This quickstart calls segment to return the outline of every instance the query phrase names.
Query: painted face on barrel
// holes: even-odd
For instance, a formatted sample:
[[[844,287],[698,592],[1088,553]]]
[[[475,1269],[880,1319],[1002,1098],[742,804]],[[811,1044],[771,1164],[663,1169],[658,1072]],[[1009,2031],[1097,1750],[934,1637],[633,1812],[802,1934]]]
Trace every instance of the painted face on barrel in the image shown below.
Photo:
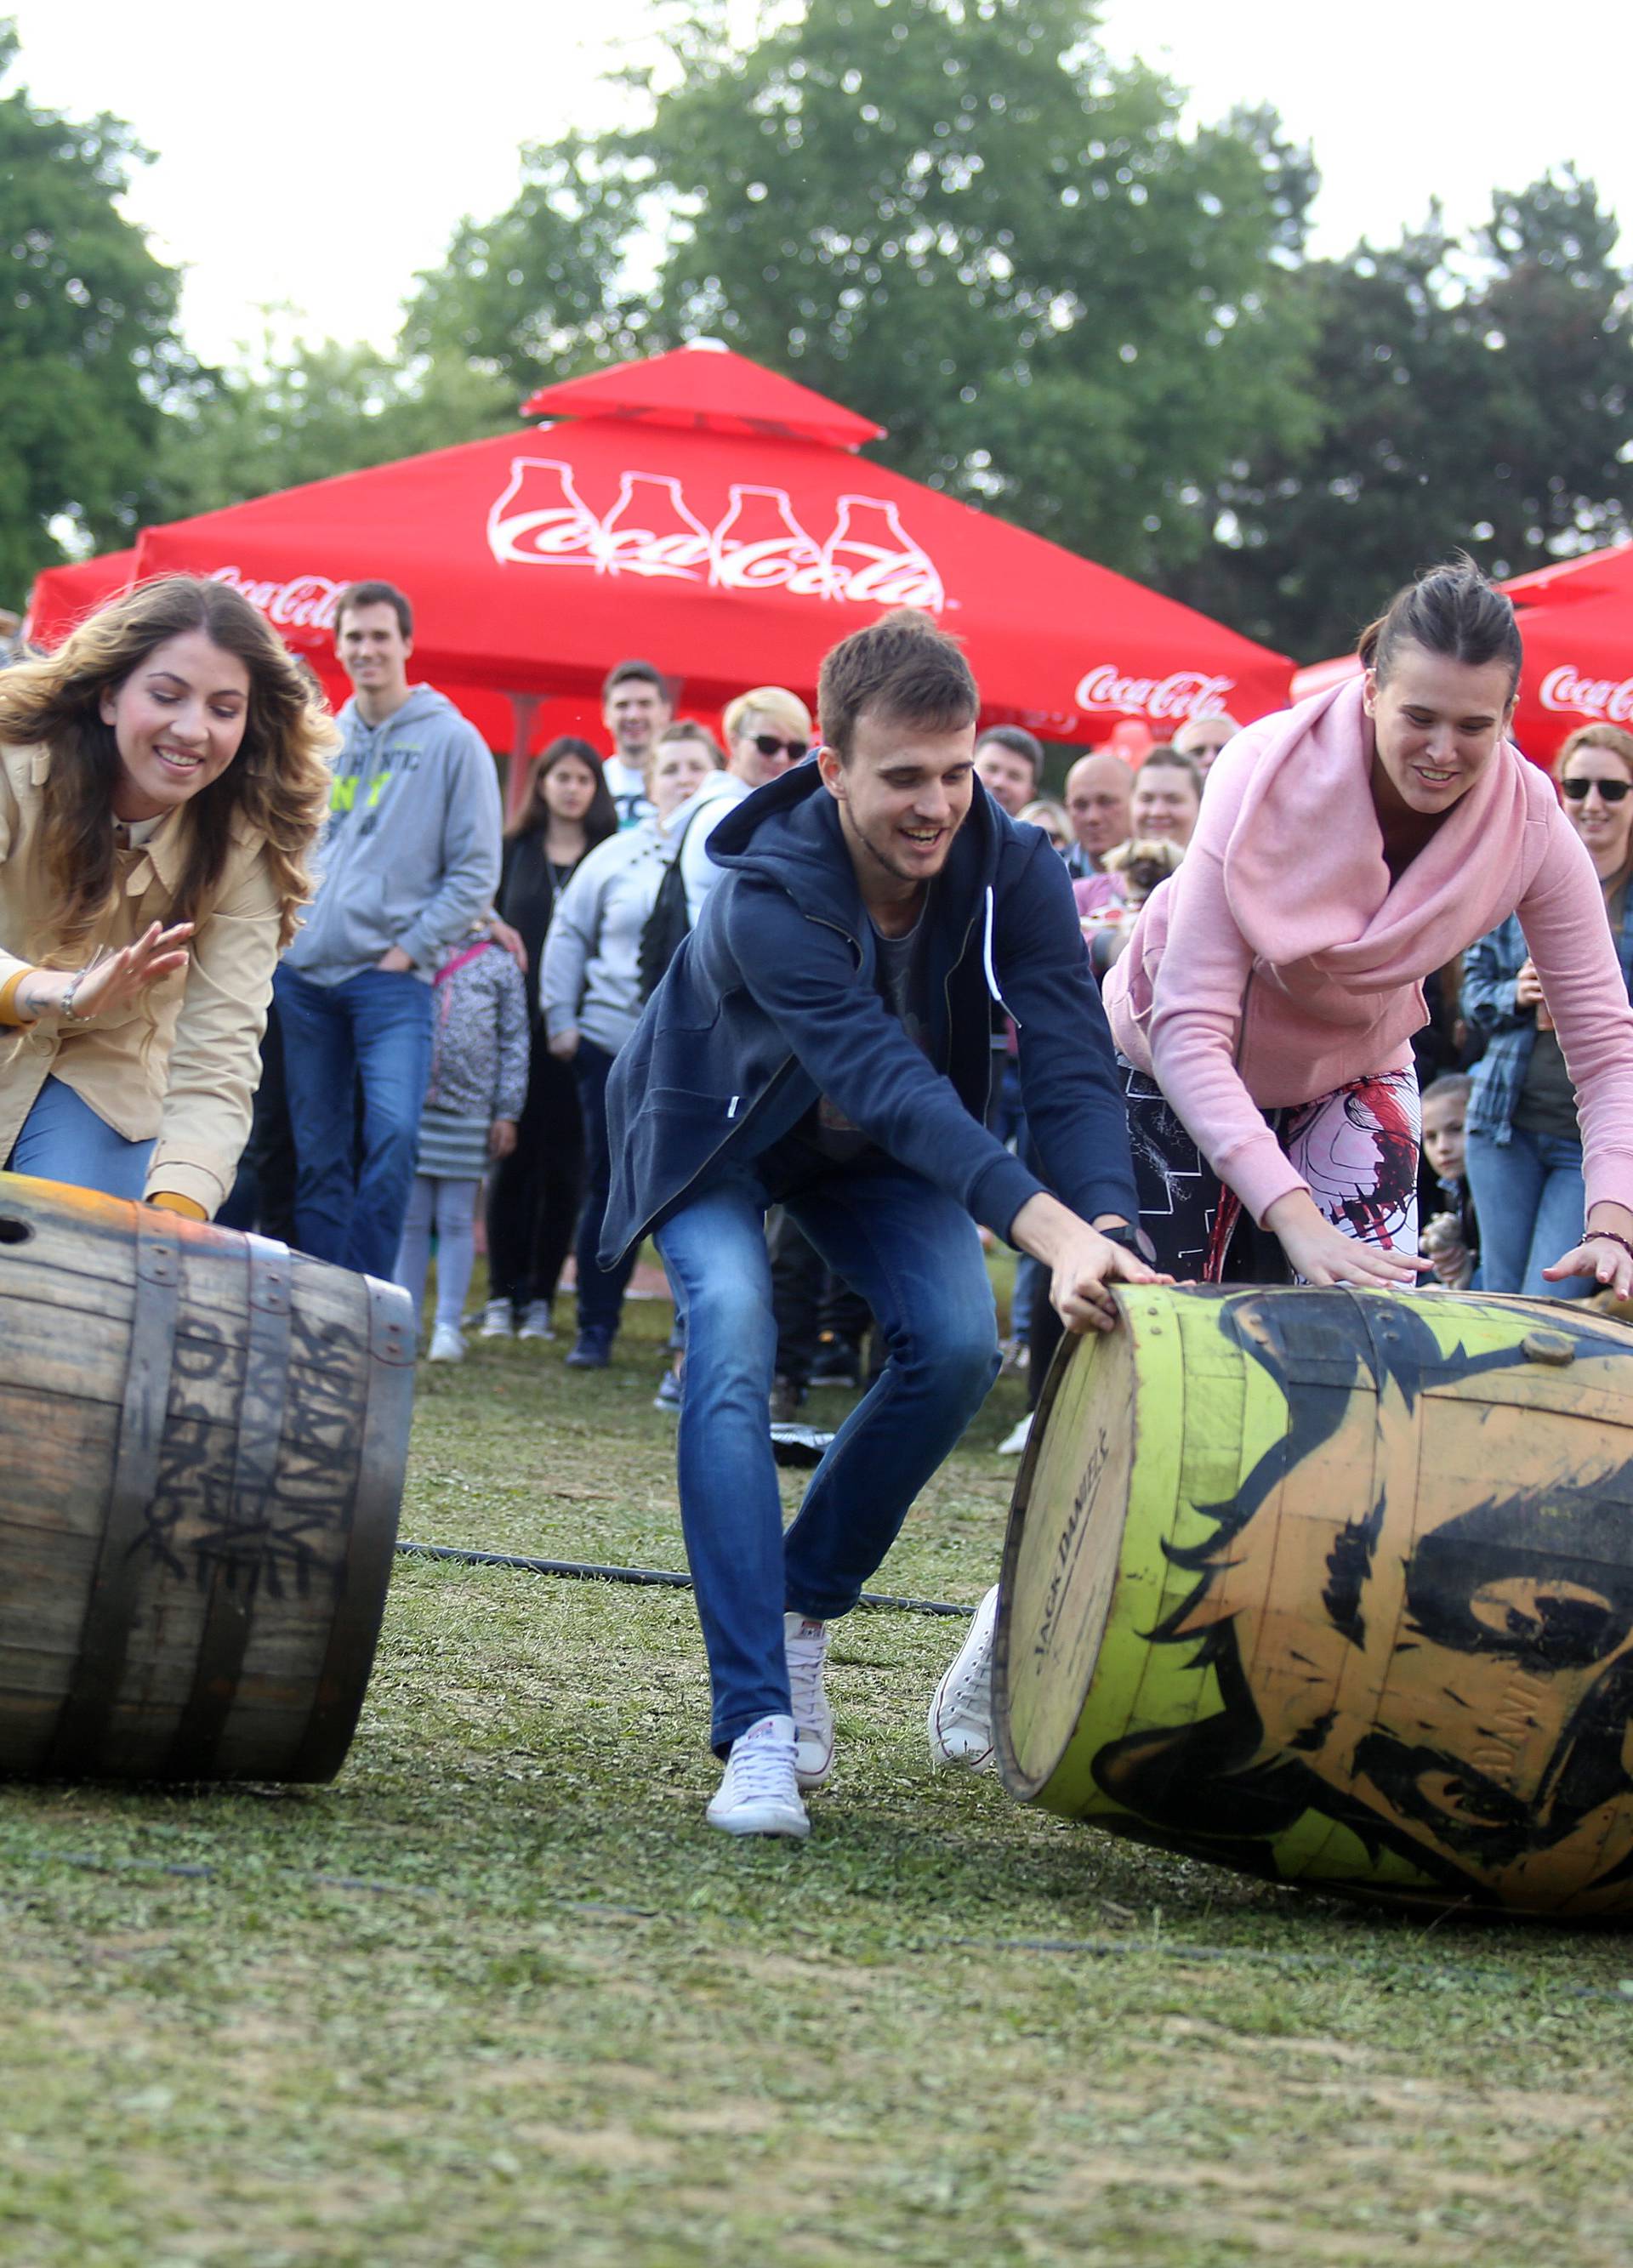
[[[1201,1508],[1216,1532],[1179,1557],[1197,1584],[1152,1636],[1192,1648],[1192,1662],[1215,1680],[1223,1712],[1111,1742],[1094,1760],[1100,1786],[1199,1849],[1218,1836],[1276,1837],[1310,1812],[1348,1828],[1366,1849],[1400,1853],[1453,1893],[1517,1906],[1621,1911],[1633,1883],[1633,1557],[1622,1535],[1633,1480],[1623,1435],[1574,1415],[1572,1395],[1624,1395],[1633,1381],[1633,1356],[1618,1339],[1582,1338],[1568,1356],[1570,1390],[1562,1402],[1513,1344],[1470,1348],[1406,1308],[1369,1325],[1354,1392],[1330,1392],[1356,1339],[1324,1293],[1233,1300],[1223,1325],[1287,1393],[1288,1428],[1225,1503]],[[1335,1508],[1356,1499],[1356,1476],[1371,1477],[1347,1521]]]
[[[1605,1512],[1573,1510],[1563,1490],[1558,1498],[1500,1496],[1419,1535],[1404,1561],[1385,1534],[1363,1539],[1311,1520],[1275,1522],[1263,1514],[1233,1539],[1194,1627],[1239,1617],[1245,1638],[1273,1598],[1276,1612],[1298,1627],[1296,1647],[1238,1646],[1241,1678],[1262,1727],[1264,1752],[1294,1756],[1344,1800],[1396,1826],[1401,1841],[1428,1845],[1493,1880],[1573,1842],[1597,1853],[1611,1836],[1633,1844],[1633,1824],[1611,1815],[1633,1789],[1633,1567],[1618,1566]]]

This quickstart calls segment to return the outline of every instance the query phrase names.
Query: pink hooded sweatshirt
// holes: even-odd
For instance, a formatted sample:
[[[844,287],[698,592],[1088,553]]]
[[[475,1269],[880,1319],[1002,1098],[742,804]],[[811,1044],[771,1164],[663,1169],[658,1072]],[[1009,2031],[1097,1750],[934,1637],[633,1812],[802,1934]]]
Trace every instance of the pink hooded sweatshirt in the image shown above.
[[[1103,992],[1118,1049],[1154,1078],[1214,1168],[1259,1221],[1281,1196],[1304,1187],[1260,1112],[1311,1101],[1365,1075],[1408,1064],[1410,1036],[1427,1021],[1422,979],[1518,911],[1578,1096],[1587,1199],[1633,1205],[1633,1016],[1594,868],[1544,775],[1504,742],[1427,845],[1392,885],[1370,788],[1374,741],[1358,678],[1245,729],[1211,770],[1198,825],[1183,865],[1148,899]]]

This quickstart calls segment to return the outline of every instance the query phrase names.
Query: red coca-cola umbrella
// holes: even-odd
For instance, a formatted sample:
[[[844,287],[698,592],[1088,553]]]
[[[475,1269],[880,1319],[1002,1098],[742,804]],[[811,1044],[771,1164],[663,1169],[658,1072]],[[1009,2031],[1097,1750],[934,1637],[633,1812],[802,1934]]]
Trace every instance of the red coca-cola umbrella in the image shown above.
[[[1517,744],[1538,762],[1548,765],[1570,732],[1588,722],[1611,722],[1633,730],[1633,542],[1528,573],[1502,585],[1514,603],[1526,647],[1515,730]],[[1360,664],[1352,655],[1314,664],[1298,672],[1293,681],[1293,696],[1300,701],[1355,674]]]
[[[19,633],[25,641],[49,649],[107,597],[128,587],[135,578],[137,557],[135,548],[42,570],[34,578]]]
[[[680,681],[683,707],[706,714],[752,684],[778,681],[812,699],[820,657],[839,638],[896,603],[921,606],[966,643],[989,720],[1021,721],[1047,738],[1098,741],[1120,720],[1139,720],[1164,737],[1186,716],[1226,707],[1244,720],[1286,702],[1291,664],[1208,619],[1009,525],[910,482],[855,453],[879,429],[806,388],[729,352],[689,348],[542,390],[526,407],[551,423],[305,486],[143,534],[139,572],[183,570],[216,576],[245,590],[294,646],[329,670],[333,598],[345,581],[378,574],[408,589],[417,607],[416,672],[455,695],[496,746],[514,745],[515,700],[545,703],[525,737],[592,717],[604,671],[621,656],[642,654]]]

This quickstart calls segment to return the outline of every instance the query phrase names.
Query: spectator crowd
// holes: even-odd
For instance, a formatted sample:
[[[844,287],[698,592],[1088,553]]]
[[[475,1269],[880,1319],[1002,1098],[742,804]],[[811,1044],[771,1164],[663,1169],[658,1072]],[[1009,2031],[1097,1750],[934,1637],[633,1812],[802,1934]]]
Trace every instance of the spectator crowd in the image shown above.
[[[336,653],[353,691],[332,720],[315,682],[236,592],[178,577],[139,586],[98,611],[60,649],[0,673],[0,1162],[281,1238],[307,1255],[402,1283],[420,1308],[435,1254],[430,1360],[462,1359],[479,1228],[487,1248],[484,1337],[552,1340],[569,1258],[576,1278],[569,1368],[608,1367],[643,1236],[655,1235],[677,1303],[658,1404],[681,1414],[681,1506],[715,1684],[714,1742],[728,1770],[710,1818],[734,1832],[798,1834],[833,1750],[821,1677],[828,1620],[845,1610],[1003,1362],[1038,1391],[1062,1330],[1110,1328],[1112,1281],[1274,1281],[1629,1298],[1633,1271],[1633,733],[1595,723],[1570,734],[1548,783],[1506,741],[1522,657],[1512,608],[1464,562],[1409,585],[1363,639],[1360,678],[1280,718],[1193,717],[1132,763],[1119,747],[1082,754],[1047,796],[1043,745],[1019,725],[979,725],[979,691],[955,641],[906,609],[843,639],[824,661],[817,720],[787,688],[747,687],[709,725],[675,712],[677,680],[645,659],[620,660],[602,688],[609,752],[565,736],[538,755],[507,824],[490,752],[446,696],[413,679],[413,605],[388,582],[354,583],[336,603]],[[873,1388],[824,1458],[781,1559],[767,1441],[816,1385]],[[991,1602],[932,1707],[931,1741],[944,1761],[983,1756]],[[1002,1351],[972,1219],[1020,1254]]]

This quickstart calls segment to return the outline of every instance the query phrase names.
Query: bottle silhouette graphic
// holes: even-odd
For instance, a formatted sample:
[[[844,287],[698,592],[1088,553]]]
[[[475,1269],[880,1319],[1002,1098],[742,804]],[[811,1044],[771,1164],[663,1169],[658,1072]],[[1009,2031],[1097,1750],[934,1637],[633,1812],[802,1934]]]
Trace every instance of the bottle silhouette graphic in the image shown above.
[[[600,559],[601,524],[576,491],[570,467],[561,460],[519,457],[513,460],[509,482],[490,509],[487,531],[491,552],[501,563],[595,568]]]
[[[672,476],[625,472],[622,477],[617,500],[602,525],[600,541],[601,567],[612,573],[696,580],[704,573],[710,557],[710,534],[686,504],[679,480]]]
[[[904,530],[894,502],[846,494],[839,499],[837,522],[821,552],[824,595],[851,602],[913,606],[938,612],[945,602],[941,578],[927,555]]]
[[[821,549],[796,520],[785,490],[749,483],[731,483],[728,512],[714,531],[711,541],[711,584],[728,589],[782,589],[795,596],[821,597],[824,585]]]

